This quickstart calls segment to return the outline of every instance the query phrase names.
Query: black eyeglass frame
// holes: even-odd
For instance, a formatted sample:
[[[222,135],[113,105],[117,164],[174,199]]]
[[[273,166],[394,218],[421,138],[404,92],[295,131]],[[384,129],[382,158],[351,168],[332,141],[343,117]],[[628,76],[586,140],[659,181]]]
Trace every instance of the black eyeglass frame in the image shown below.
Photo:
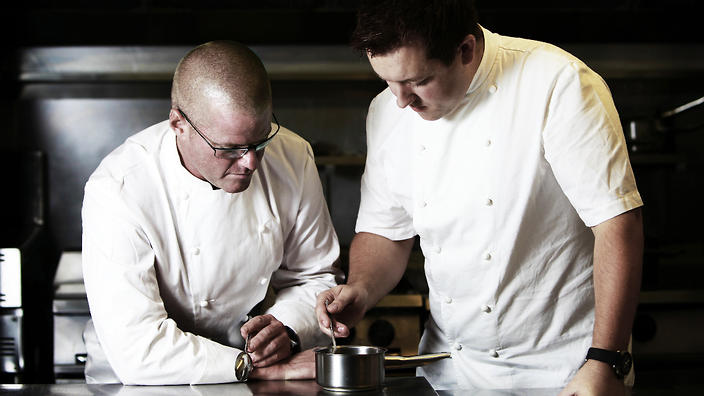
[[[212,145],[207,137],[201,132],[198,129],[191,121],[187,115],[179,108],[175,109],[181,114],[191,127],[195,130],[214,152],[214,157],[222,159],[238,159],[243,157],[251,150],[258,152],[264,149],[278,133],[280,129],[280,125],[274,113],[272,112],[273,119],[277,126],[276,131],[264,140],[261,142],[254,144],[231,147],[216,147]],[[235,157],[230,157],[229,153],[234,153]],[[222,152],[221,156],[218,156],[218,151]]]

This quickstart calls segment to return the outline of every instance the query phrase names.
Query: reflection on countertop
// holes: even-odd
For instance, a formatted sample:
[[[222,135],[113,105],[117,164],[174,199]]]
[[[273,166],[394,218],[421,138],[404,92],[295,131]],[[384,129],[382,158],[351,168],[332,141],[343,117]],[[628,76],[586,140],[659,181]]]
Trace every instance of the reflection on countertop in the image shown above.
[[[154,386],[126,386],[119,384],[48,384],[0,385],[0,394],[4,395],[43,396],[172,396],[226,396],[273,395],[353,395],[357,396],[380,395],[390,396],[411,394],[415,396],[436,395],[433,389],[423,377],[388,377],[383,388],[373,391],[337,392],[325,390],[312,380],[292,381],[253,381],[246,383],[212,384],[208,385]]]
[[[406,395],[420,396],[427,395],[456,396],[556,396],[561,390],[556,388],[498,390],[460,389],[434,391],[423,377],[387,377],[384,387],[374,391],[352,392],[336,392],[323,389],[312,380],[292,381],[253,381],[246,383],[231,383],[225,384],[165,386],[126,386],[119,384],[105,384],[97,385],[73,383],[61,384],[0,384],[0,394],[10,396],[164,396],[223,396],[278,395],[314,395],[318,396],[339,395],[358,396],[381,395],[387,396]],[[626,396],[660,396],[701,394],[701,385],[692,383],[688,385],[676,380],[669,382],[665,381],[655,387],[628,389]]]

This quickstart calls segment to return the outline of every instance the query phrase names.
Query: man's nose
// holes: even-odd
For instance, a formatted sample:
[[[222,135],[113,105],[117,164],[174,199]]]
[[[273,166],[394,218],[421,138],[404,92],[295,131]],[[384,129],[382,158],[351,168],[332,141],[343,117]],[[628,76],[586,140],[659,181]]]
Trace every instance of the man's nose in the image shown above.
[[[252,171],[256,170],[259,164],[260,159],[255,150],[248,150],[246,154],[242,157],[239,160],[240,165]]]
[[[396,90],[397,104],[400,108],[404,108],[410,104],[414,101],[416,97],[412,90],[403,84],[399,84]]]

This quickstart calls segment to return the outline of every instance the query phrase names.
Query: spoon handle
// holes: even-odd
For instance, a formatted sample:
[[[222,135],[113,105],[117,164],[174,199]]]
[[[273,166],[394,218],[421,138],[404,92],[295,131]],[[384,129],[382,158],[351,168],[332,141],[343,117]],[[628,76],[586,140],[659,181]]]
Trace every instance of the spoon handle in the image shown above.
[[[335,336],[334,337],[333,320],[332,315],[330,315],[330,322],[329,327],[331,334],[330,336],[332,341],[333,349],[334,350],[337,348]],[[327,310],[328,303],[327,299],[325,302],[326,310]]]

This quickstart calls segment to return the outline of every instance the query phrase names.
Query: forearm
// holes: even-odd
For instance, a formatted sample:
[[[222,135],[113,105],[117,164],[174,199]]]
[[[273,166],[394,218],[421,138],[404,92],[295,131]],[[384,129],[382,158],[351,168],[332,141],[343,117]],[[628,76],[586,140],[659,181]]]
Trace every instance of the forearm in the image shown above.
[[[592,346],[612,350],[623,350],[627,348],[639,295],[642,270],[643,239],[641,209],[634,209],[596,226],[593,230],[595,237],[594,260],[595,314],[595,319]]]
[[[413,244],[413,238],[399,241],[393,241],[379,235],[368,233],[359,233],[354,238],[350,247],[350,258],[348,286],[364,288],[368,293],[365,310],[371,309],[383,296],[389,293],[400,280],[405,271]]]

